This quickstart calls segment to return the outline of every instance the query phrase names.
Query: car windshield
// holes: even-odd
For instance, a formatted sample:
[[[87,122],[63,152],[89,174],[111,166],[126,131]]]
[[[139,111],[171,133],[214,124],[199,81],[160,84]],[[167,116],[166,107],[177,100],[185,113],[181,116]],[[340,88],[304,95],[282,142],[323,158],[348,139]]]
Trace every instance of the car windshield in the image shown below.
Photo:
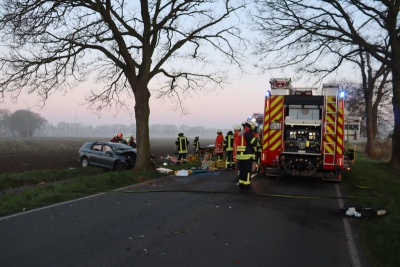
[[[135,150],[131,147],[127,145],[123,144],[113,144],[112,147],[114,151],[115,152],[119,153],[124,152],[133,151]]]

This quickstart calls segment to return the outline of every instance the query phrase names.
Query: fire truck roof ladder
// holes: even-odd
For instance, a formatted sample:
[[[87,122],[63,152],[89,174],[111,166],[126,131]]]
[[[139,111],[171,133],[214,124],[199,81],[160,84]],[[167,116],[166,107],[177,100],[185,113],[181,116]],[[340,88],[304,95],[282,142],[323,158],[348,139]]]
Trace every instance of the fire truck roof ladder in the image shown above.
[[[335,165],[336,141],[337,122],[338,98],[338,92],[334,95],[325,95],[325,112],[324,139],[325,139],[323,151],[324,153],[323,159],[324,165]]]

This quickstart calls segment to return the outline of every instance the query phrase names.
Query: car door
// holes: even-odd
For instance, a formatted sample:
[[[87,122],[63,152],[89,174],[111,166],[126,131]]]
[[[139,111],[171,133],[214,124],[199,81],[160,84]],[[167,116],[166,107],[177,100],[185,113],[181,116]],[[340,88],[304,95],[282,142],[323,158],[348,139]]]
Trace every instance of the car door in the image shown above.
[[[102,144],[95,144],[97,143],[93,144],[89,151],[88,155],[87,153],[89,159],[89,163],[90,165],[94,165],[101,166],[102,164],[101,162],[103,157],[102,154]]]
[[[102,146],[101,157],[100,159],[99,159],[102,166],[111,169],[113,169],[114,162],[113,151],[110,145],[105,144]]]

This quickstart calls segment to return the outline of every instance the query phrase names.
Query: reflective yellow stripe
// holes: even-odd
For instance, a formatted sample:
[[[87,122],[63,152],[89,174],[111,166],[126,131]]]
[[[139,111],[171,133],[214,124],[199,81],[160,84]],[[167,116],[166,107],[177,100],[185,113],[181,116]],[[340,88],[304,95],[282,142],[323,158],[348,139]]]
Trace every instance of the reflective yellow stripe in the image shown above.
[[[237,152],[244,152],[246,147],[247,146],[237,146]]]
[[[248,173],[245,181],[243,181],[243,185],[250,185],[251,183],[251,179],[250,181],[251,175],[251,173]]]

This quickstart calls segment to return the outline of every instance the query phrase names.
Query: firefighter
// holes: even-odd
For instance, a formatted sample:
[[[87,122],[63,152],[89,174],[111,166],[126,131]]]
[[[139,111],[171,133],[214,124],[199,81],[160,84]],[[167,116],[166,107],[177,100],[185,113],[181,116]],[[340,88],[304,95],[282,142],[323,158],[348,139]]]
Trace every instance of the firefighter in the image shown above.
[[[126,144],[128,143],[124,140],[123,135],[122,133],[118,133],[117,136],[117,142],[120,143]]]
[[[233,168],[235,168],[235,164],[238,172],[238,176],[234,183],[237,183],[239,181],[240,171],[239,165],[240,167],[239,161],[236,160],[236,152],[237,154],[235,143],[237,142],[235,141],[238,135],[241,130],[241,127],[238,125],[234,125],[233,130],[234,128],[234,137],[233,154],[233,161],[234,163]]]
[[[195,138],[193,142],[194,153],[198,153],[198,151],[200,148],[199,135],[198,135],[196,136],[195,137]]]
[[[187,138],[188,137],[185,137],[183,133],[179,133],[178,136],[178,137],[175,143],[177,154],[178,152],[178,156],[177,165],[181,164],[180,163],[182,159],[183,160],[183,164],[186,164],[187,160],[186,157],[187,159],[188,148],[189,142]]]
[[[125,138],[125,140],[128,146],[131,146],[133,148],[137,148],[137,143],[136,145],[135,139],[132,133],[129,133]]]
[[[223,152],[224,154],[223,147],[223,142],[224,138],[221,129],[217,129],[217,136],[215,142],[214,152],[217,158],[217,161],[222,162],[223,160]]]
[[[254,134],[255,139],[256,137],[257,143],[256,151],[255,155],[256,167],[255,171],[256,173],[260,173],[261,161],[262,146],[261,143],[261,137],[260,133],[256,132]]]
[[[223,144],[223,148],[225,152],[226,158],[226,169],[228,172],[231,168],[233,169],[234,162],[233,161],[233,145],[234,135],[232,131],[228,131],[228,132],[224,139]]]
[[[246,121],[244,124],[244,130],[239,133],[235,143],[237,152],[236,158],[240,163],[240,169],[239,188],[241,193],[254,193],[251,189],[251,183],[252,165],[255,158],[255,154],[257,145],[257,141],[252,132],[255,127],[254,123],[251,121]]]
[[[119,142],[118,138],[118,134],[115,134],[111,140],[110,142],[118,143]]]

